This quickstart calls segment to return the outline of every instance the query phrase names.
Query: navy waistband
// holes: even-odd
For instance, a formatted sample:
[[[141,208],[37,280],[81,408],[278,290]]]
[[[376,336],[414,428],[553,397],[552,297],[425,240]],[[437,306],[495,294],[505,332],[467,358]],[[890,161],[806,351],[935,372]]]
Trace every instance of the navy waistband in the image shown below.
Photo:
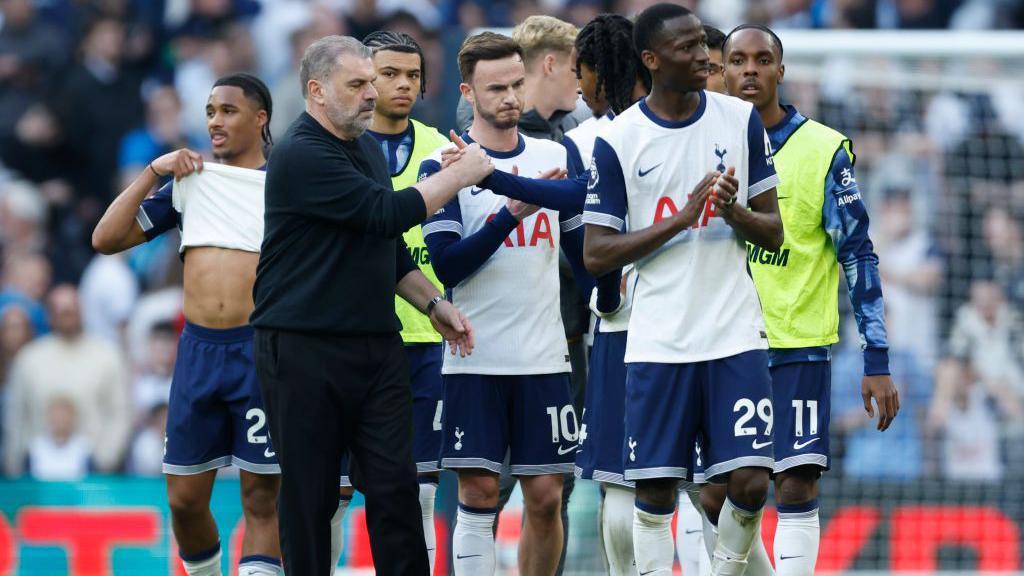
[[[793,363],[818,362],[829,362],[831,359],[831,350],[830,346],[824,346],[820,347],[812,347],[785,349],[777,348],[769,349],[769,365],[773,367]]]
[[[254,331],[252,326],[247,324],[240,326],[224,329],[220,329],[205,327],[186,321],[183,334],[196,339],[209,342],[226,344],[253,340]]]

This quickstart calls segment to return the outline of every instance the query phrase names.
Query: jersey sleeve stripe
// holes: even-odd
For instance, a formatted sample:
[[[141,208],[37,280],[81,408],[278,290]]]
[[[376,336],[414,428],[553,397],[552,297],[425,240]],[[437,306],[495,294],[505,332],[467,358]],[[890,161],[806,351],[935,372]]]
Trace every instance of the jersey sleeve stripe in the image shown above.
[[[571,218],[562,222],[561,223],[561,232],[569,232],[578,228],[583,225],[583,218],[581,214],[577,214]]]
[[[443,232],[453,232],[457,234],[461,237],[463,236],[463,225],[457,221],[449,220],[439,220],[422,225],[422,232],[424,237],[434,233]]]
[[[585,224],[591,224],[598,225],[615,229],[617,231],[624,229],[625,220],[609,214],[598,212],[585,211],[582,216],[582,222]]]
[[[780,180],[777,174],[771,174],[771,175],[752,185],[748,186],[748,201],[757,196],[770,189],[779,186]]]
[[[148,232],[150,230],[154,228],[154,226],[149,216],[146,212],[144,208],[140,206],[137,212],[136,216],[136,220],[144,232]]]

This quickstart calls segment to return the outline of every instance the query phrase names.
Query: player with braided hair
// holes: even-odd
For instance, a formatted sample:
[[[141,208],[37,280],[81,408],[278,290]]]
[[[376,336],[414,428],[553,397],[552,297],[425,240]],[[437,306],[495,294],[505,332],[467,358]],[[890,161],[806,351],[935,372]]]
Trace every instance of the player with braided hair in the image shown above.
[[[635,54],[632,42],[632,22],[618,14],[600,14],[582,28],[576,39],[577,63],[577,73],[584,100],[598,118],[610,111],[620,113],[637,101],[638,84],[642,84],[642,93],[646,93],[650,85],[650,75]]]
[[[376,31],[369,34],[364,38],[363,43],[373,51],[375,55],[382,52],[389,52],[418,55],[419,60],[419,95],[425,94],[427,82],[426,63],[422,49],[416,40],[407,33],[388,31]]]
[[[376,139],[387,162],[394,190],[401,190],[415,184],[420,164],[434,150],[448,142],[438,131],[411,118],[411,112],[426,86],[425,62],[420,45],[408,34],[390,31],[375,31],[366,36],[362,42],[373,51],[373,61],[377,77],[373,84],[378,93],[372,124],[367,133]],[[434,505],[439,476],[438,457],[441,447],[440,419],[442,408],[443,384],[441,379],[442,337],[433,327],[429,318],[402,298],[395,296],[395,310],[403,326],[401,334],[408,362],[413,396],[413,451],[419,475],[419,497],[425,541],[432,573],[435,561],[436,535],[434,525]],[[342,520],[353,493],[347,462],[343,458],[339,506],[332,520],[332,566],[336,566],[342,546]],[[440,290],[444,290],[433,269],[424,241],[421,227],[417,225],[404,233],[404,239],[413,260],[429,280]]]

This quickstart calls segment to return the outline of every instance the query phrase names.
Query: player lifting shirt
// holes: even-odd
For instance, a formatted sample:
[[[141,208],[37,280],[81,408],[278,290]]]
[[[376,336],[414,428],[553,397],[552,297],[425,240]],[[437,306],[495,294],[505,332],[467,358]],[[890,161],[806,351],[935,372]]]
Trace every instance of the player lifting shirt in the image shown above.
[[[264,147],[271,143],[268,125],[272,112],[271,95],[261,80],[248,74],[235,74],[218,79],[211,91],[205,111],[213,154],[222,164],[204,164],[201,155],[186,148],[157,157],[109,207],[93,233],[93,246],[102,253],[122,252],[177,227],[182,235],[181,251],[184,262],[184,308],[186,324],[179,346],[170,395],[164,461],[172,526],[186,573],[195,576],[220,575],[221,553],[217,528],[208,506],[217,469],[234,464],[240,468],[242,501],[246,524],[238,573],[244,576],[277,574],[281,567],[276,503],[281,473],[269,437],[253,359],[253,330],[247,321],[253,309],[253,286],[263,233],[263,169],[266,163]],[[148,192],[163,178],[172,176],[178,184],[168,183],[147,199]],[[204,171],[202,181],[192,175]]]

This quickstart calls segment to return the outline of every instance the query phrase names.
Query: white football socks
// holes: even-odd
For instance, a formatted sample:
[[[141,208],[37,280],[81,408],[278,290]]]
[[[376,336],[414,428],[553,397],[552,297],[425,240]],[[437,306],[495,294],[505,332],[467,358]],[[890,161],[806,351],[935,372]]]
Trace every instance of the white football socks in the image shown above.
[[[238,569],[238,576],[279,576],[282,572],[281,559],[260,555],[251,555],[240,558]]]
[[[430,575],[434,574],[436,554],[436,535],[434,523],[434,509],[436,492],[438,485],[433,481],[419,483],[419,500],[421,508],[423,529],[426,547],[429,559],[430,571]]]
[[[686,491],[682,491],[679,496],[678,503],[676,534],[676,546],[678,558],[684,576],[694,576],[699,575],[700,557],[707,554],[704,547],[702,528],[702,513],[693,503],[690,496]]]
[[[747,568],[749,554],[755,537],[758,533],[760,524],[761,510],[751,511],[736,506],[730,499],[726,498],[719,517],[718,528],[718,538],[711,564],[711,570],[712,576],[742,576]]]
[[[705,514],[702,514],[702,518],[703,540],[707,557],[709,562],[714,553],[718,537],[718,529]]]
[[[221,561],[222,555],[219,541],[216,548],[206,552],[191,556],[187,561],[183,556],[182,560],[185,571],[188,576],[221,576]]]
[[[745,572],[745,576],[771,576],[776,573],[773,567],[764,545],[761,528],[761,519],[759,518],[748,558],[748,564]]]
[[[635,490],[612,484],[605,484],[605,495],[602,522],[601,526],[605,549],[611,576],[635,576],[636,572],[634,557],[633,528],[633,520],[635,496]]]
[[[497,511],[497,508],[470,508],[460,504],[458,508],[457,523],[452,535],[454,574],[458,576],[490,576],[494,574],[496,565],[493,527]]]
[[[671,526],[674,514],[674,508],[665,509],[644,505],[637,501],[634,508],[633,531],[634,553],[638,573],[645,576],[671,576],[673,567],[674,555],[674,545],[672,537]]]
[[[807,503],[793,506],[778,505],[779,517],[774,543],[774,554],[777,573],[781,576],[812,576],[814,572],[819,547],[820,531],[817,499]]]

